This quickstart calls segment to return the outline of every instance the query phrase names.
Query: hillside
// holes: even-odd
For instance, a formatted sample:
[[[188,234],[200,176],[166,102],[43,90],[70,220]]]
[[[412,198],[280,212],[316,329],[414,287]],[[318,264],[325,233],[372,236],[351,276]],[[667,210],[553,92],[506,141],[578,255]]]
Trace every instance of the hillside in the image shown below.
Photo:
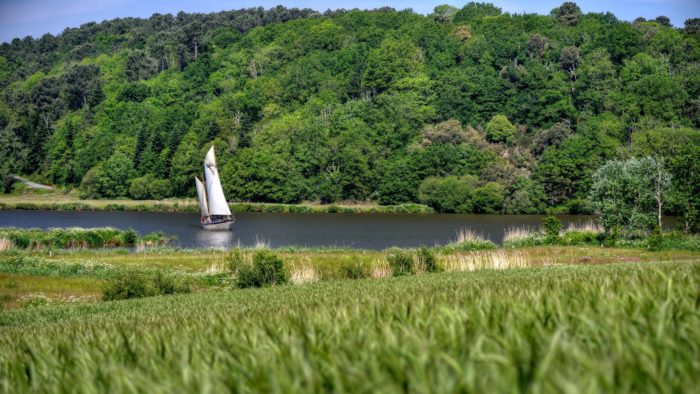
[[[574,3],[565,3],[548,15],[510,15],[491,5],[471,3],[458,10],[444,5],[428,16],[390,9],[317,12],[279,7],[204,14],[155,15],[147,19],[129,18],[86,24],[55,36],[19,39],[0,45],[0,175],[15,173],[67,188],[80,188],[83,197],[152,199],[194,195],[193,176],[200,174],[203,155],[211,144],[216,145],[226,195],[231,199],[267,202],[335,201],[374,201],[384,204],[419,201],[445,212],[534,213],[554,205],[573,212],[586,212],[591,173],[608,159],[652,154],[664,157],[673,176],[675,201],[668,205],[669,212],[697,218],[700,206],[700,19],[688,19],[685,28],[673,28],[664,16],[651,21],[623,22],[611,14],[583,14]]]

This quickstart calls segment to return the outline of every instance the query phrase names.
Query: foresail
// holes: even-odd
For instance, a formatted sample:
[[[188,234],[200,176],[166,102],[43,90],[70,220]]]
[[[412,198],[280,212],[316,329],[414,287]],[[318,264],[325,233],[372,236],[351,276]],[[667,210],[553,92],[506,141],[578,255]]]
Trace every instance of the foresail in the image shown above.
[[[216,161],[214,148],[213,144],[205,156],[204,165],[205,167],[209,166],[213,166],[216,167]]]
[[[201,214],[201,216],[209,216],[209,212],[208,207],[206,195],[205,188],[203,184],[199,179],[195,177],[197,194],[198,196]]]
[[[213,145],[212,147],[207,155],[204,164],[207,197],[210,215],[221,215],[225,216],[232,215],[225,198],[217,169]]]

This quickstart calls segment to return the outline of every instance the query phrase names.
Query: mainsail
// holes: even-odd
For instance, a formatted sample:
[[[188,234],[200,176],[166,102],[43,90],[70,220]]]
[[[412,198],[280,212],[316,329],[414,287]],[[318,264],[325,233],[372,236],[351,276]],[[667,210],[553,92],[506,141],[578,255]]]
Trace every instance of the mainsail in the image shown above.
[[[201,214],[202,217],[210,216],[207,201],[206,193],[204,184],[196,177],[195,177],[197,193],[199,201]]]
[[[219,215],[226,216],[231,215],[231,212],[226,201],[219,177],[214,150],[214,146],[212,146],[205,157],[204,163],[204,167],[206,187],[206,191],[209,213],[210,216]]]

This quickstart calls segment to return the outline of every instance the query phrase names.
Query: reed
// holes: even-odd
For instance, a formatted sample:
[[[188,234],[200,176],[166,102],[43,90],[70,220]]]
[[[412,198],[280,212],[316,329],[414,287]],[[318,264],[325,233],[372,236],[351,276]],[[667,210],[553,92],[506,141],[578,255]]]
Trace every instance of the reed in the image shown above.
[[[318,282],[321,278],[317,268],[313,265],[310,258],[305,258],[301,264],[294,266],[290,275],[290,282],[297,285],[301,284]]]
[[[598,222],[591,220],[586,220],[588,221],[575,223],[572,222],[568,224],[565,230],[564,229],[560,232],[561,236],[567,232],[587,232],[591,233],[600,234],[604,232],[603,226]]]
[[[373,261],[371,266],[370,273],[370,277],[376,279],[380,279],[390,277],[393,275],[393,271],[389,263],[386,259],[378,259]]]
[[[5,237],[0,237],[0,251],[7,251],[13,249],[15,246],[13,242],[9,239]]]
[[[510,227],[505,230],[504,235],[503,242],[505,243],[519,241],[530,238],[539,231],[529,227]]]
[[[456,239],[452,240],[449,244],[441,248],[443,250],[448,252],[459,251],[480,250],[495,249],[496,245],[492,242],[484,238],[482,234],[478,234],[469,228],[461,228],[456,231]]]

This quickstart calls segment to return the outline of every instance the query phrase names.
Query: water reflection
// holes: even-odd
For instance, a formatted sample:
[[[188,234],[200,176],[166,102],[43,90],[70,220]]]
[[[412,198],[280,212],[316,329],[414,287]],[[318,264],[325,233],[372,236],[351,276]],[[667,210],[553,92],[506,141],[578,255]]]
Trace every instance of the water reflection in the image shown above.
[[[225,249],[236,243],[235,231],[213,231],[201,230],[195,233],[196,244],[202,248]]]

